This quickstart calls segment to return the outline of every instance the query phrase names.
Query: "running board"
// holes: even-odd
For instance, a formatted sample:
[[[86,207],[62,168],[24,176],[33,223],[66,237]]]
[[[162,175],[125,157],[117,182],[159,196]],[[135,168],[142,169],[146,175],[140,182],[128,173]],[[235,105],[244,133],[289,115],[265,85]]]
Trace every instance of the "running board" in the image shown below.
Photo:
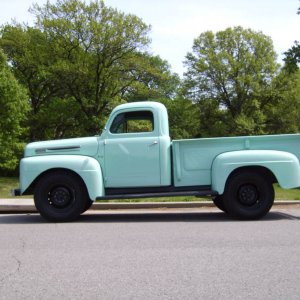
[[[109,195],[102,197],[97,197],[96,200],[104,200],[123,199],[146,198],[162,197],[166,197],[187,196],[194,196],[198,197],[205,196],[212,196],[217,195],[217,193],[210,190],[203,190],[199,191],[187,191],[169,192],[149,193],[143,193],[125,194],[121,194]]]

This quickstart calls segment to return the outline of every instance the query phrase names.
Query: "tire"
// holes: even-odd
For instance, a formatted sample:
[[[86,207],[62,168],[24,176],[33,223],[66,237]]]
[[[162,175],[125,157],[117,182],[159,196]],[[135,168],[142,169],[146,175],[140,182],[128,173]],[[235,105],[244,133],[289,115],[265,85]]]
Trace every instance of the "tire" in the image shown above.
[[[86,187],[81,178],[76,175],[66,171],[58,171],[46,175],[39,180],[36,186],[34,194],[34,199],[35,205],[42,217],[49,221],[56,222],[64,222],[76,220],[87,206],[88,200],[89,200]]]
[[[83,211],[81,212],[83,213],[89,209],[92,205],[94,202],[95,201],[93,201],[89,199],[88,199],[86,203],[86,206],[85,206]]]
[[[265,177],[261,174],[253,171],[242,171],[230,177],[226,185],[224,194],[223,195],[224,205],[226,210],[232,217],[243,220],[252,220],[259,219],[266,215],[272,207],[274,200],[274,189],[272,183]]]
[[[213,198],[213,201],[216,207],[220,209],[222,211],[226,213],[227,213],[226,209],[224,205],[224,202],[222,196],[215,196],[217,197]]]

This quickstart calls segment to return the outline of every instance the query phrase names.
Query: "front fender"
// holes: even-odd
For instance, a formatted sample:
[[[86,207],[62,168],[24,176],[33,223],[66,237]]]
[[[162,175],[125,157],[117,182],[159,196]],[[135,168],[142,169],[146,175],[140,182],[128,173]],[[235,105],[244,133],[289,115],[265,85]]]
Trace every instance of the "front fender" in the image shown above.
[[[294,188],[300,186],[300,167],[298,158],[294,155],[288,152],[269,150],[245,150],[241,151],[236,151],[223,153],[217,156],[213,162],[212,169],[212,189],[220,194],[223,194],[227,179],[232,172],[237,169],[243,167],[251,167],[256,166],[265,167],[273,173],[279,184],[282,188]]]
[[[100,166],[97,160],[93,158],[85,156],[71,155],[51,155],[47,156],[38,156],[23,158],[20,164],[20,184],[21,194],[23,194],[26,190],[33,182],[37,177],[43,173],[52,169],[65,169],[70,170],[78,174],[83,180],[87,188],[90,199],[94,201],[98,197],[104,196],[104,191],[102,171]]]

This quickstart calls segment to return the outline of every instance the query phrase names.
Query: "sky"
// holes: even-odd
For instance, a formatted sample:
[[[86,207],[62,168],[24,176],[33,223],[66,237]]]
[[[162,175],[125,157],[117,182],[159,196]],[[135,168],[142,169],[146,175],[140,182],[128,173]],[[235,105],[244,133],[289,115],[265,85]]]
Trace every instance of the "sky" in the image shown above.
[[[296,0],[103,0],[107,5],[116,8],[122,12],[134,14],[143,19],[146,24],[151,25],[150,37],[152,42],[148,51],[154,55],[158,55],[163,59],[167,60],[171,66],[173,71],[182,76],[185,70],[183,62],[187,53],[192,50],[193,40],[203,32],[210,30],[214,32],[224,30],[229,27],[240,26],[262,32],[272,38],[274,44],[274,48],[278,55],[278,61],[282,64],[283,53],[289,49],[293,44],[295,40],[300,40],[300,15],[295,14],[300,6],[300,1]],[[43,4],[47,0],[0,0],[0,25],[15,19],[20,22],[26,22],[32,25],[34,21],[34,17],[28,12],[28,8],[34,3]]]

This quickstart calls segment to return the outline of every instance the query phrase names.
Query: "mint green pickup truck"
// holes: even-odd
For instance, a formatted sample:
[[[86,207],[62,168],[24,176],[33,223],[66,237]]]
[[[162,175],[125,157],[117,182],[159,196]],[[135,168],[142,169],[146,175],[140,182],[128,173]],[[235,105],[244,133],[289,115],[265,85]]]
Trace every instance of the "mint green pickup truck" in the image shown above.
[[[284,189],[300,187],[300,134],[283,135],[207,138],[184,140],[171,140],[169,136],[168,116],[166,108],[162,104],[154,102],[136,102],[118,106],[113,110],[101,135],[93,137],[37,142],[31,143],[26,146],[23,159],[20,164],[20,189],[15,189],[15,195],[26,195],[33,194],[36,207],[42,216],[50,221],[72,221],[88,209],[95,200],[137,198],[190,195],[197,196],[208,196],[212,198],[216,206],[234,218],[243,219],[257,219],[263,217],[270,209],[274,201],[273,183],[277,182]]]

